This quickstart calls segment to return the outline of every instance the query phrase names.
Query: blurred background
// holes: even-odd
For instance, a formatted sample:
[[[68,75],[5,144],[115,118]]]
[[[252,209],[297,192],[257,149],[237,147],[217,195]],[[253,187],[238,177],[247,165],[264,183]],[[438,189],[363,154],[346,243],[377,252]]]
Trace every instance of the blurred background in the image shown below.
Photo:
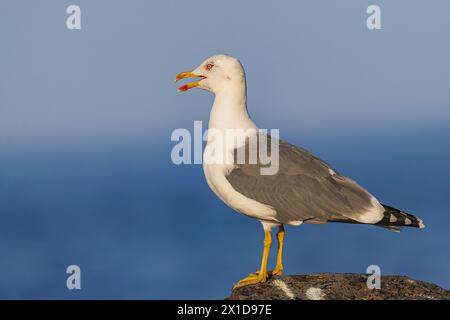
[[[402,274],[450,288],[449,213],[450,171],[450,41],[449,2],[416,0],[376,1],[381,8],[382,30],[368,31],[366,9],[373,1],[241,1],[112,1],[11,0],[0,3],[0,298],[19,299],[45,298],[220,299],[228,296],[234,283],[259,267],[263,235],[260,223],[237,214],[221,202],[206,185],[201,165],[174,165],[170,159],[172,130],[179,128],[193,129],[193,120],[203,120],[206,127],[213,95],[199,90],[178,94],[172,80],[178,72],[192,69],[212,54],[227,53],[239,58],[247,71],[249,113],[261,128],[280,128],[281,138],[308,149],[363,185],[384,202],[422,217],[427,226],[424,230],[408,229],[399,234],[373,227],[337,224],[288,227],[284,265],[288,274],[328,272],[366,272],[367,265],[379,264],[382,274]],[[66,267],[72,264],[81,266],[82,290],[66,289]],[[66,29],[66,8],[73,3],[81,7],[81,30]]]

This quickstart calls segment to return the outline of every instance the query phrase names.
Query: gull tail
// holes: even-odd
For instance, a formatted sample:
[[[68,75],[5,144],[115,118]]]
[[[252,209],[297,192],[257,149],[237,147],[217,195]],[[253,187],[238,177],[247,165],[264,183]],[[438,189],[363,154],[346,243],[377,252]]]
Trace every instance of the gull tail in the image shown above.
[[[376,223],[375,225],[395,231],[399,232],[402,227],[409,227],[424,228],[425,226],[422,220],[417,217],[397,209],[384,204],[382,204],[385,209],[384,215],[383,219]]]

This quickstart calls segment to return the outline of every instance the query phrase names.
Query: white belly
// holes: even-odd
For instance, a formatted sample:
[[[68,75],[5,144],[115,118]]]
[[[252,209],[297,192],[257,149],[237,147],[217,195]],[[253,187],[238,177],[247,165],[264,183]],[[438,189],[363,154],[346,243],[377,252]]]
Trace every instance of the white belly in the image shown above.
[[[235,190],[226,178],[226,174],[232,169],[232,166],[215,164],[207,164],[204,162],[203,167],[206,180],[209,186],[216,195],[231,208],[241,213],[250,217],[266,221],[272,221],[277,222],[275,210],[269,206],[258,202],[243,195]]]
[[[245,215],[265,221],[270,221],[277,222],[275,210],[269,206],[258,202],[243,195],[235,190],[225,177],[234,167],[233,161],[234,161],[233,153],[234,149],[245,145],[247,139],[252,135],[257,134],[258,129],[248,116],[245,109],[245,104],[242,108],[242,112],[235,114],[229,111],[230,107],[228,104],[222,105],[215,100],[211,113],[208,131],[208,142],[203,155],[203,168],[207,183],[216,195],[231,208]]]

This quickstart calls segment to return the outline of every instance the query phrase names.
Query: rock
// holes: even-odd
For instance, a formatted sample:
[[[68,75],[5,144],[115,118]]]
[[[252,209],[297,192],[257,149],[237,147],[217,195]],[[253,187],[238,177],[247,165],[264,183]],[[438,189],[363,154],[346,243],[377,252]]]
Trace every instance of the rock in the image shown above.
[[[415,280],[405,276],[381,276],[381,289],[368,289],[367,282],[369,275],[363,274],[322,273],[320,274],[285,276],[278,276],[271,278],[264,283],[248,286],[232,290],[232,295],[227,299],[236,300],[286,300],[290,299],[309,300],[443,300],[441,299],[450,300],[450,291],[444,289],[430,283]]]

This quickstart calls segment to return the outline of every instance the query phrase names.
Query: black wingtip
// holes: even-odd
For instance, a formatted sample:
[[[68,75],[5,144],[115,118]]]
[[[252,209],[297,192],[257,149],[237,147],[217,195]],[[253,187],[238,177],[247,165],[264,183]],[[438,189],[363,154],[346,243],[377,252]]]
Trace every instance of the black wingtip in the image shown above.
[[[415,216],[395,208],[384,204],[382,204],[385,209],[384,215],[383,219],[376,224],[383,227],[387,227],[389,229],[399,229],[399,227],[415,227],[421,229],[425,227],[423,220]]]

